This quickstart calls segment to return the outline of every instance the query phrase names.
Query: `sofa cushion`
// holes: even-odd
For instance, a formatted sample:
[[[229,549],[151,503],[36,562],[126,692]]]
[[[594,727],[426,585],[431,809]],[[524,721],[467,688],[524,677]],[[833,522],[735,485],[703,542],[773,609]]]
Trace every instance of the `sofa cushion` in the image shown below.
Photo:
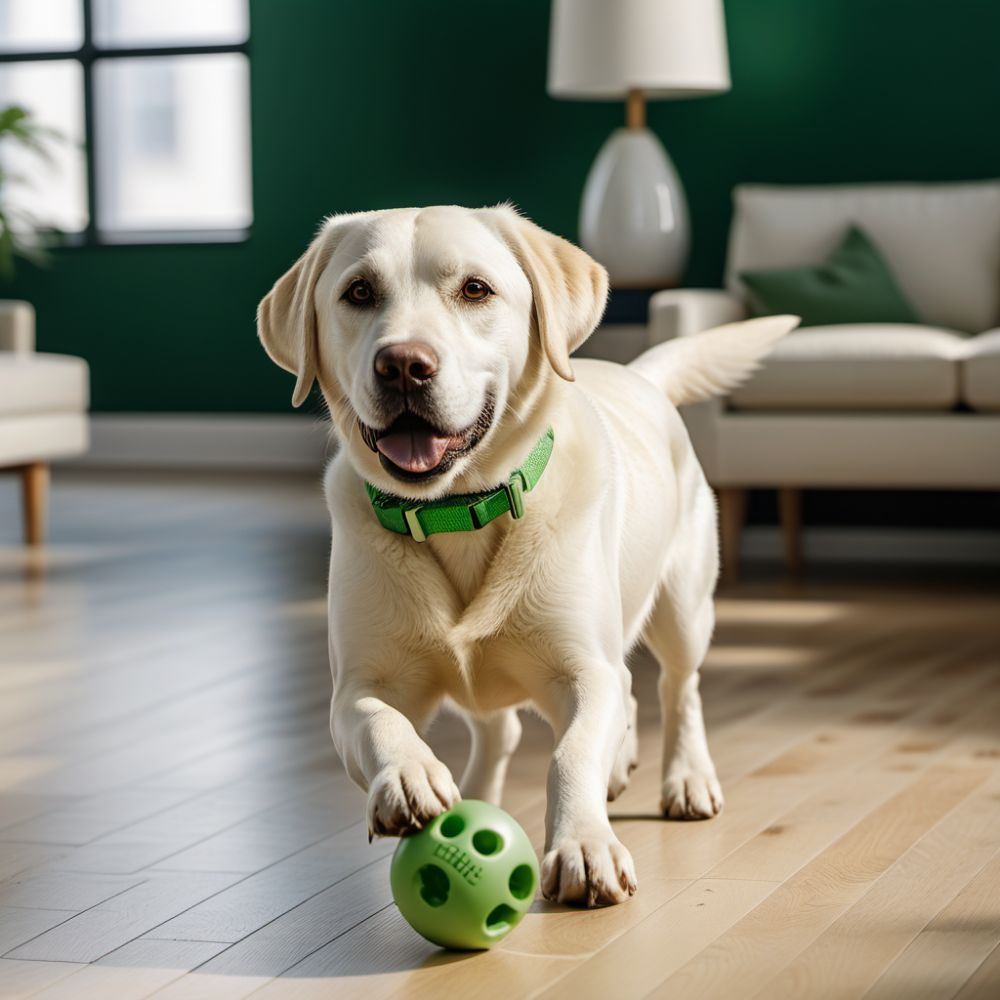
[[[921,322],[901,292],[890,269],[876,247],[860,227],[850,226],[843,240],[825,262],[819,265],[740,272],[740,279],[748,288],[751,305],[755,314],[795,314],[801,317],[803,327],[852,323],[892,323],[913,324]]]
[[[726,285],[735,294],[744,293],[738,275],[743,270],[812,265],[823,262],[842,238],[847,225],[860,225],[880,248],[905,294],[925,324],[975,333],[998,326],[1000,316],[1000,181],[954,184],[885,184],[811,187],[740,186],[735,190],[735,210],[726,268]]]
[[[968,342],[966,356],[961,366],[961,392],[962,400],[973,409],[993,412],[1000,411],[1000,329],[996,329],[973,338]]]
[[[730,403],[735,409],[752,410],[949,410],[958,403],[958,364],[966,341],[952,331],[916,326],[887,324],[822,326],[796,331],[780,342],[751,380],[731,394]]]
[[[89,369],[84,359],[62,355],[27,352],[0,352],[0,419],[13,415],[65,412],[86,413],[89,397]]]
[[[87,451],[89,440],[88,420],[85,413],[51,412],[43,413],[4,415],[0,414],[0,466],[11,466],[31,462],[67,458]]]

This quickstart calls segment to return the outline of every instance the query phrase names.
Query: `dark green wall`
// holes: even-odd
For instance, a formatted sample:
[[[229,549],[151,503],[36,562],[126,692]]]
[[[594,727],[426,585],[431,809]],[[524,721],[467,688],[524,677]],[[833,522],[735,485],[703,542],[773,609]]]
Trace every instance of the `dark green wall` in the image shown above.
[[[544,95],[548,5],[544,0],[506,0],[489,4],[434,0],[252,0],[252,74],[255,222],[249,242],[231,246],[62,249],[46,272],[21,264],[17,279],[0,294],[30,298],[38,309],[40,348],[83,355],[92,363],[94,409],[104,411],[285,411],[292,381],[270,365],[254,340],[255,303],[304,246],[322,215],[335,211],[444,202],[478,205],[511,198],[541,224],[573,238],[579,192],[597,148],[622,116],[619,106],[557,102]],[[696,233],[689,284],[719,283],[732,187],[737,181],[820,182],[895,179],[962,179],[1000,175],[1000,3],[987,0],[727,0],[733,91],[726,96],[651,107],[650,122],[674,156],[688,189]]]

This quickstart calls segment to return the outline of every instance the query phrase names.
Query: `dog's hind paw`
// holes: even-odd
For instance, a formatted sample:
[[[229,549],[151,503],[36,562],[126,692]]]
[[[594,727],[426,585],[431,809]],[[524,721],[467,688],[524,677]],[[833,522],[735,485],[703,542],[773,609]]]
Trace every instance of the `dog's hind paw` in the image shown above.
[[[663,814],[669,819],[692,820],[707,819],[716,815],[721,811],[724,801],[721,787],[714,771],[705,773],[690,769],[677,768],[670,771],[665,778],[662,786],[661,807]]]
[[[597,907],[621,903],[635,893],[637,887],[634,863],[628,849],[609,831],[589,838],[560,840],[546,854],[542,862],[541,883],[543,895],[550,900],[574,906]]]
[[[369,836],[397,836],[421,830],[431,819],[448,809],[462,798],[448,768],[438,760],[432,759],[423,763],[411,762],[386,767],[378,773],[369,790],[367,813]]]

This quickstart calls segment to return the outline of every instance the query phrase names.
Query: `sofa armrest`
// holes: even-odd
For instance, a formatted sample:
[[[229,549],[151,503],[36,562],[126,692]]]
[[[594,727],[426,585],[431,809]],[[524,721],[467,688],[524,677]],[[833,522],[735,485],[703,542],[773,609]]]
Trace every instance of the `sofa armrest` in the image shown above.
[[[35,350],[35,314],[33,306],[28,302],[16,300],[0,300],[0,350],[23,352],[30,352]]]
[[[678,336],[688,336],[716,326],[746,318],[747,310],[742,300],[728,291],[716,289],[676,289],[658,292],[652,296],[649,306],[649,328],[650,346],[664,342]]]

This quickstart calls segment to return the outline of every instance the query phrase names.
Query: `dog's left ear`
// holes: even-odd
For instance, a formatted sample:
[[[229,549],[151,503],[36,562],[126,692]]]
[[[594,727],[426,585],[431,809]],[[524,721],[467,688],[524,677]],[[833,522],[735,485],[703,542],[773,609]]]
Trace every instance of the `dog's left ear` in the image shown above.
[[[330,259],[336,243],[333,233],[332,220],[328,220],[302,256],[276,283],[259,305],[257,313],[258,336],[270,358],[279,366],[298,376],[291,402],[297,408],[306,400],[317,374],[318,334],[314,297],[317,281]]]
[[[491,211],[500,234],[517,258],[531,285],[534,318],[545,354],[556,373],[568,382],[574,379],[569,355],[593,332],[605,309],[608,292],[608,277],[605,269],[580,248],[538,226],[509,207],[505,206]]]

